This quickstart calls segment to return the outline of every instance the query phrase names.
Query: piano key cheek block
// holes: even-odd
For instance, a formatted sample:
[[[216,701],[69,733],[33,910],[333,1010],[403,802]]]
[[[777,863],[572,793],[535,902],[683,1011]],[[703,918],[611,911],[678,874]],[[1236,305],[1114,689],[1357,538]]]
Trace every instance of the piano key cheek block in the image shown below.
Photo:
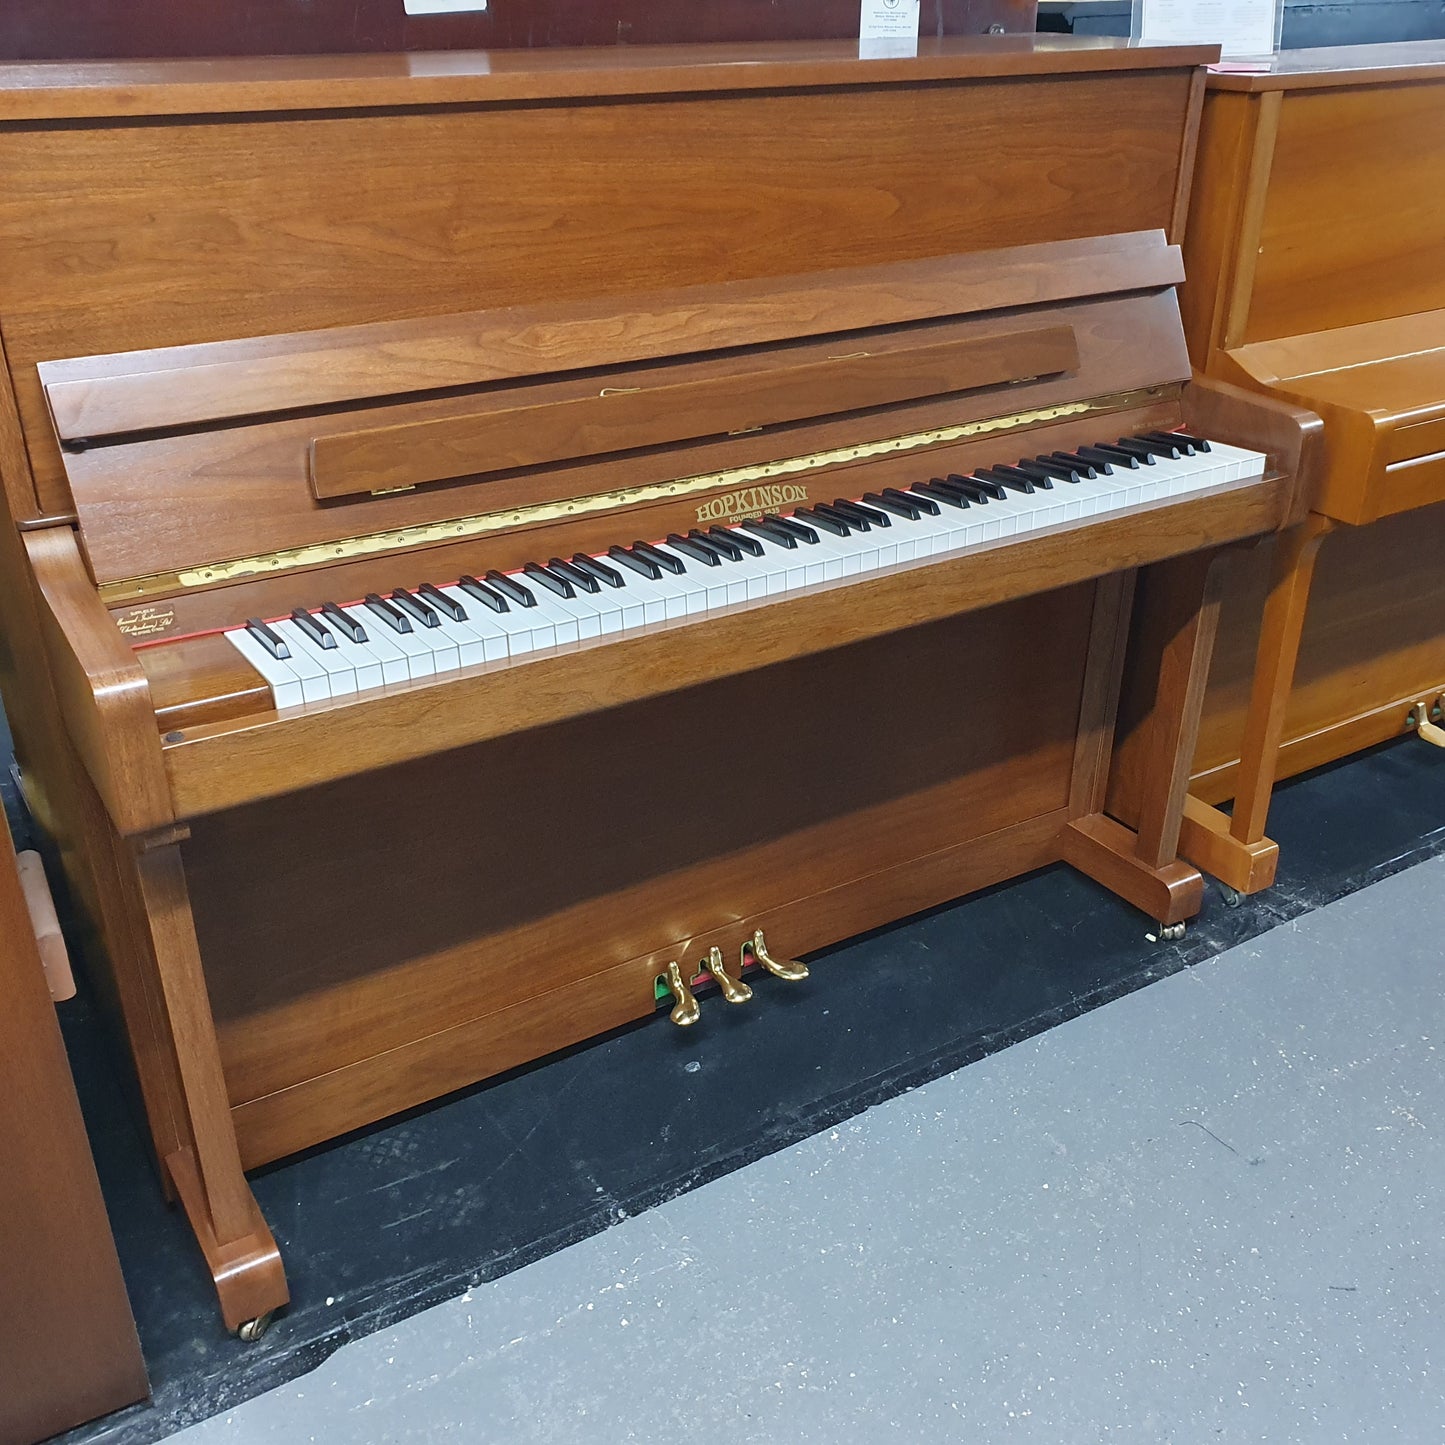
[[[1309,412],[1190,376],[1176,296],[1187,127],[1206,50],[1059,46],[1010,37],[929,45],[917,60],[865,63],[833,46],[788,46],[745,65],[713,49],[513,59],[500,72],[386,78],[331,62],[268,79],[219,63],[204,83],[125,85],[106,69],[53,93],[2,88],[0,229],[6,391],[24,439],[3,454],[12,522],[2,557],[27,616],[6,620],[17,661],[14,714],[43,809],[75,860],[71,885],[98,925],[166,1184],[189,1216],[230,1327],[253,1338],[288,1297],[282,1262],[244,1171],[656,1012],[705,1034],[710,1016],[808,987],[805,958],[830,944],[1052,862],[1071,863],[1175,936],[1200,905],[1202,876],[1176,855],[1202,686],[1234,553],[1297,519],[1319,427]],[[1145,620],[1162,645],[1147,697],[1119,706],[1130,634]],[[1129,805],[1108,806],[1118,741],[1128,740]],[[60,278],[44,259],[83,248],[98,263]],[[1145,581],[1166,560],[1174,582],[1156,605]],[[1072,157],[1041,189],[1034,157]]]

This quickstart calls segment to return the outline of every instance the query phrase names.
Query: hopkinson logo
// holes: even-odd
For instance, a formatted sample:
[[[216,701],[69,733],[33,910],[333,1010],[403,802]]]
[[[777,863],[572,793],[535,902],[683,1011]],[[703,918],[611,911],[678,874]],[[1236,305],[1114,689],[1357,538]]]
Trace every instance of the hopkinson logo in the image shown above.
[[[698,507],[696,514],[698,522],[732,522],[748,517],[761,515],[782,506],[803,503],[808,500],[808,489],[797,485],[784,484],[755,487],[713,498]]]

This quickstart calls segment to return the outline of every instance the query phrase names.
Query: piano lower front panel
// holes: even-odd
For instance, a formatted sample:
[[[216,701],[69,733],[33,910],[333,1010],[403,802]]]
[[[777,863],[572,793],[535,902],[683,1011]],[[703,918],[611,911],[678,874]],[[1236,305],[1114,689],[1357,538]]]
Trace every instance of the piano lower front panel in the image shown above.
[[[249,1168],[653,1012],[653,979],[673,957],[693,969],[714,942],[736,963],[738,946],[762,925],[777,956],[804,953],[1051,861],[1068,812],[1095,590],[1082,584],[290,796],[196,819],[184,858],[243,1158]],[[767,1008],[773,988],[806,987],[764,979],[750,1008]],[[704,996],[702,1034],[722,1000]]]
[[[1278,777],[1292,776],[1407,733],[1405,718],[1413,702],[1441,694],[1445,683],[1445,502],[1359,527],[1341,526],[1324,538],[1316,565],[1278,763]],[[1235,564],[1231,589],[1224,603],[1192,773],[1191,791],[1206,802],[1219,803],[1231,798],[1251,688],[1260,623],[1276,543],[1270,540],[1242,555]],[[1143,658],[1132,666],[1121,715],[1122,753],[1130,750],[1129,723],[1151,673]],[[1120,817],[1131,817],[1132,803],[1120,791],[1110,799]],[[1128,781],[1126,766],[1115,777]]]

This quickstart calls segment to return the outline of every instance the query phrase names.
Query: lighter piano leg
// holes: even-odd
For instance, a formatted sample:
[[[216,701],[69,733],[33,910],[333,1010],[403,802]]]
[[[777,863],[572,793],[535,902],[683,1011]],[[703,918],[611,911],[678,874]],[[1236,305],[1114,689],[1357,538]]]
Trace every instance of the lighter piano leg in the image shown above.
[[[1180,838],[1180,852],[1237,894],[1248,896],[1272,885],[1277,872],[1278,848],[1264,834],[1318,550],[1334,524],[1318,514],[1310,514],[1304,523],[1279,537],[1270,588],[1262,621],[1231,817],[1191,796],[1187,798]]]
[[[143,843],[135,854],[137,879],[147,921],[157,983],[180,1084],[177,1137],[183,1142],[162,1160],[211,1271],[227,1327],[249,1339],[258,1338],[271,1314],[290,1298],[279,1253],[243,1173],[193,921],[179,845],[184,833],[175,832]]]

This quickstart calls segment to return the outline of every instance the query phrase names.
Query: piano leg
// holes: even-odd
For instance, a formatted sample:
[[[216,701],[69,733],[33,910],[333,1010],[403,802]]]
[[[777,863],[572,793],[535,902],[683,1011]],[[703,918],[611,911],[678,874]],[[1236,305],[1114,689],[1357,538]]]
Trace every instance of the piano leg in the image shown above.
[[[1075,790],[1071,808],[1077,813],[1064,829],[1060,847],[1064,859],[1157,920],[1164,928],[1175,928],[1197,912],[1202,903],[1203,879],[1198,870],[1177,858],[1189,775],[1232,549],[1214,549],[1182,558],[1171,566],[1170,585],[1156,602],[1167,614],[1153,619],[1165,638],[1142,744],[1131,752],[1130,765],[1137,772],[1129,792],[1139,800],[1133,829],[1103,811],[1108,779],[1103,767],[1095,772],[1091,789]],[[1094,653],[1107,646],[1114,678],[1122,667],[1123,646],[1118,632],[1107,639],[1095,625]],[[1103,733],[1112,740],[1112,717]]]
[[[177,829],[138,844],[134,865],[147,923],[160,1011],[164,1018],[179,1088],[175,1100],[181,1116],[175,1123],[179,1146],[163,1157],[165,1171],[180,1200],[210,1269],[227,1328],[256,1339],[270,1315],[290,1298],[279,1253],[243,1173],[192,916],[180,848],[185,832]]]
[[[1271,886],[1276,876],[1278,849],[1264,834],[1315,565],[1321,543],[1333,526],[1329,519],[1312,512],[1303,523],[1279,536],[1257,650],[1250,699],[1236,775],[1233,811],[1229,816],[1193,797],[1187,798],[1180,840],[1181,853],[1237,893],[1249,895]]]

